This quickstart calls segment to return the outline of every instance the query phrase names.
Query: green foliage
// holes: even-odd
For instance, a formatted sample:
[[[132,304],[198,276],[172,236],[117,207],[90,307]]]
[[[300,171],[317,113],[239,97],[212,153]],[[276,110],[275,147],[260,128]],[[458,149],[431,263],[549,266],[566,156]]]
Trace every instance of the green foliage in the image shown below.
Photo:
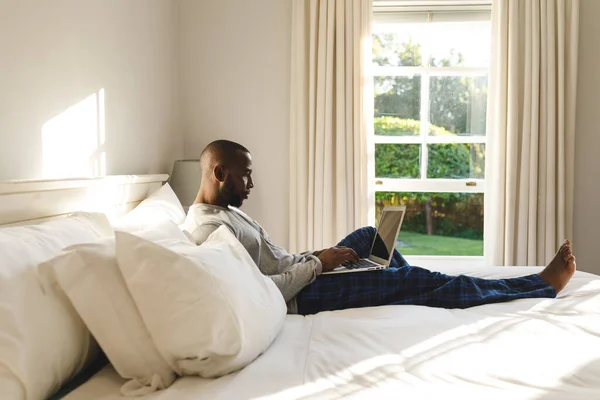
[[[487,78],[474,76],[432,76],[430,80],[429,97],[429,118],[431,123],[444,129],[450,133],[461,134],[467,133],[480,135],[485,133],[487,86]],[[393,116],[403,119],[420,120],[421,78],[418,74],[414,76],[377,76],[374,81],[375,91],[374,107],[376,116]],[[393,33],[373,34],[373,64],[381,66],[422,66],[421,45],[410,40],[402,42]],[[452,67],[464,65],[464,56],[452,49],[444,58],[430,58],[428,65],[434,67]]]
[[[426,233],[426,204],[431,204],[433,230],[434,234],[475,239],[481,239],[483,235],[483,195],[464,193],[385,193],[377,192],[376,197],[377,205],[404,204],[409,207],[404,224],[406,230],[419,233]],[[429,80],[429,134],[435,136],[485,133],[487,82],[487,77],[449,76],[432,76]],[[374,78],[375,98],[374,130],[376,135],[389,136],[419,136],[421,128],[420,116],[421,110],[421,75],[408,76],[378,76]],[[430,144],[428,148],[428,167],[426,174],[428,178],[445,178],[449,179],[484,178],[485,148],[483,144]],[[465,61],[463,54],[452,50],[444,57],[423,59],[420,43],[416,43],[411,39],[401,40],[392,32],[373,35],[373,64],[381,66],[415,66],[450,67],[464,65]],[[376,177],[401,178],[420,178],[421,145],[416,144],[377,144],[375,150]]]
[[[484,150],[483,145],[455,144],[431,144],[428,149],[429,160],[427,174],[427,178],[476,178],[483,177],[484,159]],[[375,150],[376,177],[401,178],[420,178],[420,166],[421,146],[417,144],[377,144]],[[374,117],[374,130],[377,135],[390,136],[419,136],[421,121],[386,116],[386,117]],[[429,132],[435,136],[450,135],[452,134],[443,128],[429,124]]]
[[[439,77],[432,77],[430,81],[430,123],[443,127],[452,133],[461,134],[465,133],[481,135],[485,133],[486,114],[487,82],[487,77],[470,77],[443,76]]]
[[[402,118],[418,120],[420,115],[420,95],[421,81],[420,77],[395,77],[387,76],[383,77],[377,76],[374,81],[375,87],[375,95],[374,104],[375,116],[383,116],[387,115]]]
[[[375,159],[376,177],[401,178],[420,178],[420,145],[412,144],[376,144],[375,151]]]
[[[407,205],[407,212],[401,229],[411,232],[426,234],[426,210],[425,203],[427,199],[431,201],[433,231],[437,235],[479,240],[483,238],[483,193],[440,193],[388,192],[376,192],[376,203],[379,210],[388,205]]]
[[[388,116],[374,117],[374,131],[376,135],[391,136],[418,136],[420,133],[421,122],[413,119],[404,119]],[[437,136],[445,136],[452,135],[452,133],[443,128],[434,125],[430,123],[428,129],[430,135]]]
[[[468,178],[470,174],[470,153],[467,145],[463,144],[436,144],[429,146],[429,155],[427,175],[428,178]]]
[[[426,233],[426,216],[425,201],[431,201],[433,230],[435,234],[472,239],[483,239],[483,198],[482,194],[462,193],[396,193],[376,192],[376,201],[379,207],[386,205],[407,205],[409,211],[406,216],[404,224],[407,230],[418,233]],[[474,145],[475,162],[471,163],[472,153],[468,144],[435,144],[429,146],[428,178],[469,178],[472,173],[476,177],[483,177],[483,145]],[[376,176],[394,178],[420,178],[420,144],[377,144],[375,150]],[[420,121],[386,117],[375,117],[375,131],[381,135],[418,135],[420,128]],[[429,131],[438,135],[452,134],[442,128],[430,124]]]
[[[427,178],[463,179],[483,177],[483,159],[479,159],[478,162],[472,163],[471,160],[472,154],[470,150],[471,144],[434,144],[429,145],[428,160],[428,165]],[[477,164],[477,170],[473,169],[473,164]]]

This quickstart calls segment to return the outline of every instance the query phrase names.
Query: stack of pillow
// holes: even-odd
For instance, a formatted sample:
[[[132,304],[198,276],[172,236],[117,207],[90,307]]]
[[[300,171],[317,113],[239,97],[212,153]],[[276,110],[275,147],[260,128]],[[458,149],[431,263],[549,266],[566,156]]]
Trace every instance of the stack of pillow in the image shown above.
[[[243,368],[268,348],[281,329],[286,311],[284,300],[273,282],[262,275],[244,248],[226,227],[218,228],[203,245],[196,246],[178,226],[186,218],[181,205],[167,183],[112,227],[103,214],[79,213],[67,218],[39,225],[0,229],[0,397],[4,399],[45,399],[97,357],[99,345],[119,375],[128,380],[121,389],[124,395],[141,395],[170,386],[178,375],[197,375],[207,378],[218,377]]]

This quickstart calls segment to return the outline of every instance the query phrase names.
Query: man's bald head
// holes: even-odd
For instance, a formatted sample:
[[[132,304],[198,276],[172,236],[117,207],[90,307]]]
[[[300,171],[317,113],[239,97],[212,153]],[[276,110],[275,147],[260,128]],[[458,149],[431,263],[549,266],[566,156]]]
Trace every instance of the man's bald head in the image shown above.
[[[200,158],[202,173],[202,182],[195,202],[227,207],[229,206],[240,207],[244,200],[248,198],[251,190],[254,186],[252,178],[252,159],[248,149],[237,143],[226,140],[218,140],[209,144],[202,152]]]
[[[249,153],[249,150],[240,144],[229,140],[216,140],[207,145],[201,154],[200,159],[203,176],[210,175],[215,167],[216,166],[221,165],[228,167],[235,162],[235,158],[238,152]]]
[[[229,206],[238,207],[247,199],[254,185],[252,177],[252,158],[248,149],[238,143],[226,140],[217,140],[207,145],[201,154],[200,159],[202,174],[202,180],[195,203],[201,203],[219,206],[225,208]]]

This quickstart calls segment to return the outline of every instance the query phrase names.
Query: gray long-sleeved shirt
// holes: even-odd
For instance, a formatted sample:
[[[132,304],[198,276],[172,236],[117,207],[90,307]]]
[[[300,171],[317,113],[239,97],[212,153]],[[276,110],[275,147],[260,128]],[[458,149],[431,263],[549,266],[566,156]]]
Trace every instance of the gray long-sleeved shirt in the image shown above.
[[[294,314],[298,312],[297,308],[296,295],[322,272],[322,266],[320,260],[310,253],[305,253],[293,255],[273,243],[264,229],[256,222],[240,210],[233,207],[225,208],[204,204],[195,204],[190,207],[185,221],[182,226],[193,238],[197,244],[202,244],[220,225],[226,225],[242,244],[248,252],[262,273],[272,279],[281,292],[287,304],[288,313]]]

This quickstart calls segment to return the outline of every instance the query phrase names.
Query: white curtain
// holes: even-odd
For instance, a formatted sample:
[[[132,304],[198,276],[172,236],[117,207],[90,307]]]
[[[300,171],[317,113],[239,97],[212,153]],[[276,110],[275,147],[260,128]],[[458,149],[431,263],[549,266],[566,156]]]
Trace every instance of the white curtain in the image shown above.
[[[575,111],[577,70],[579,0],[494,0],[492,11],[492,61],[488,107],[485,219],[485,249],[486,263],[496,265],[544,265],[550,260],[563,239],[573,237],[573,202]]]
[[[292,39],[290,161],[290,251],[316,250],[333,245],[352,230],[365,224],[367,219],[367,130],[372,128],[369,103],[372,99],[371,82],[367,77],[366,71],[371,61],[371,34],[372,0],[293,0]]]

